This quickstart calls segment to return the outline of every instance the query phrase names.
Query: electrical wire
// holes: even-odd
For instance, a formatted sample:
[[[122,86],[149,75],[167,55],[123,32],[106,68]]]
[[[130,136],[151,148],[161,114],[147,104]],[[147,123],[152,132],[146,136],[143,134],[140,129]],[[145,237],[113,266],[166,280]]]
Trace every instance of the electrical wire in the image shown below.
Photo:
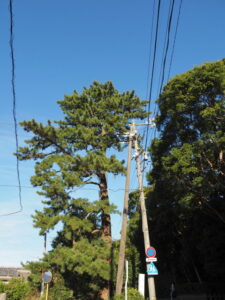
[[[169,34],[168,29],[170,25],[170,23],[172,7],[174,4],[174,2],[170,1],[170,5],[168,11],[167,23],[167,27],[165,31],[165,36],[164,41],[162,61],[161,64],[159,78],[162,78],[163,74],[163,70],[165,73],[165,66],[164,61],[166,54],[166,50],[167,46],[168,36]],[[150,133],[149,139],[147,140],[151,141],[155,137],[156,127],[155,127],[153,132],[153,129]],[[155,105],[153,114],[153,118],[155,119],[157,114],[158,107],[159,106]],[[160,83],[161,81],[159,79],[159,83],[157,95],[161,94],[160,93]]]
[[[160,74],[159,78],[159,83],[160,83],[158,91],[158,96],[162,91],[163,85],[165,77],[166,64],[167,64],[169,48],[171,40],[171,30],[174,17],[173,18],[174,12],[175,0],[171,0],[169,9],[167,26],[164,44],[163,55]],[[174,52],[177,35],[179,24],[181,12],[182,2],[182,0],[180,0],[180,3],[178,11],[176,24],[174,36],[172,49],[169,63],[167,81],[168,81],[170,74],[172,64],[174,55]],[[154,131],[155,132],[151,131],[151,135],[152,136],[148,137],[148,129],[149,125],[147,125],[147,133],[145,139],[145,144],[144,151],[148,150],[147,149],[147,145],[149,144],[149,141],[156,137],[156,132],[157,130],[155,126]],[[155,105],[154,109],[153,118],[154,119],[158,113],[158,106]],[[151,98],[152,88],[152,82],[153,78],[151,78],[151,80],[149,98]],[[154,73],[154,61],[153,63],[152,74]],[[145,168],[145,163],[144,161],[143,168],[144,170]],[[149,102],[149,107],[150,105],[150,100]],[[158,3],[159,7],[160,3]],[[149,124],[149,120],[148,118],[148,122]],[[148,111],[150,110],[149,108]]]
[[[170,3],[168,18],[166,33],[164,43],[163,57],[161,67],[160,75],[161,79],[159,82],[158,94],[159,96],[162,91],[165,75],[165,71],[168,54],[170,41],[171,29],[172,21],[173,17],[175,0],[172,0]],[[155,138],[156,136],[156,127],[155,127],[149,140],[151,140]],[[153,113],[154,119],[158,113],[158,106],[155,106],[154,111],[154,115]]]
[[[18,152],[19,145],[18,138],[17,115],[16,117],[16,98],[15,77],[15,65],[14,44],[14,25],[13,4],[13,0],[9,0],[9,5],[10,25],[10,38],[9,42],[10,48],[11,68],[12,66],[11,73],[11,82],[13,101],[13,111],[14,131],[16,146],[16,152]],[[0,214],[0,217],[12,215],[19,213],[23,211],[22,197],[21,192],[21,182],[20,177],[19,160],[17,156],[16,158],[16,169],[18,184],[19,205],[19,210],[10,213],[4,214]]]
[[[170,12],[169,23],[167,27],[167,39],[166,48],[163,61],[163,68],[161,81],[159,94],[160,93],[161,93],[164,81],[165,75],[165,70],[168,53],[170,40],[171,27],[173,15],[174,10],[174,6],[175,0],[172,0],[172,4]]]
[[[171,6],[169,19],[167,27],[167,38],[166,47],[163,60],[163,65],[161,81],[158,93],[159,96],[162,91],[165,75],[166,61],[167,61],[169,46],[170,42],[171,28],[174,11],[174,8],[175,0],[172,0],[172,4]],[[173,44],[172,51],[168,73],[167,80],[168,81],[170,73],[172,62],[175,44],[178,27],[179,23],[181,8],[182,4],[182,0],[180,2],[180,4],[178,14],[175,31]],[[157,130],[155,126],[153,134],[153,140],[156,136],[156,134]],[[154,115],[155,117],[158,113],[158,107],[157,105],[157,110],[154,111]]]
[[[182,2],[184,1],[180,0],[180,2],[178,14],[176,25],[174,38],[173,45],[171,53],[170,63],[169,65],[168,74],[167,81],[169,80],[171,69],[172,64],[174,55],[175,46],[177,35],[179,24],[181,12],[182,4]]]
[[[161,0],[159,0],[158,3],[157,11],[156,26],[156,30],[154,42],[153,60],[152,67],[151,77],[150,86],[149,97],[148,108],[147,110],[149,114],[148,116],[147,123],[147,127],[145,141],[144,151],[146,151],[147,147],[148,135],[149,129],[149,125],[148,125],[150,121],[150,110],[152,94],[153,80],[155,67],[156,55],[157,46],[158,36],[159,21],[160,13]]]
[[[163,61],[165,56],[166,50],[167,41],[168,37],[168,29],[169,25],[170,17],[172,6],[172,0],[170,0],[170,3],[168,11],[167,22],[167,26],[165,32],[165,36],[163,46],[162,58],[159,77],[159,82],[158,86],[157,95],[159,95],[160,91],[160,78],[162,78],[163,70]],[[155,115],[156,110],[156,106],[155,104],[154,111],[153,115]]]
[[[147,84],[146,95],[146,99],[148,98],[149,92],[150,75],[150,70],[152,51],[151,51],[153,36],[153,32],[154,18],[155,4],[155,0],[154,0],[153,7],[152,15],[151,32],[150,42],[149,51],[148,69],[147,78]]]
[[[77,188],[72,191],[72,192],[76,192],[77,190],[94,191],[99,191],[99,189],[95,188],[86,188],[82,186],[81,186]],[[13,187],[17,188],[20,186],[16,185],[4,184],[0,184],[0,187]],[[121,191],[125,191],[125,188],[120,188],[116,189],[108,188],[109,191],[116,192]],[[34,189],[37,187],[29,186],[25,186],[27,185],[23,186],[22,185],[19,187],[27,189]],[[136,190],[135,188],[131,188],[133,189],[129,189],[132,190]]]
[[[154,0],[153,4],[152,15],[151,29],[150,34],[149,52],[148,66],[147,71],[147,76],[146,93],[146,99],[150,98],[149,97],[149,91],[150,75],[150,70],[151,62],[152,52],[151,50],[152,46],[153,34],[154,20],[155,4],[155,0]],[[143,132],[143,141],[145,138],[147,126],[145,126]],[[145,108],[146,110],[147,112],[147,103]],[[149,109],[150,111],[150,106]],[[150,105],[151,107],[151,104]]]

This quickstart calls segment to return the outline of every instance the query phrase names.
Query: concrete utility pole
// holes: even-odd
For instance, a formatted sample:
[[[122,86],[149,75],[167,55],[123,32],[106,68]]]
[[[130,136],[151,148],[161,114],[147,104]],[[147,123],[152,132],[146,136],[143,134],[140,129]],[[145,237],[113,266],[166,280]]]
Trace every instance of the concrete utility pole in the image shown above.
[[[138,179],[140,194],[140,204],[141,208],[142,224],[142,229],[144,237],[144,241],[145,251],[149,246],[150,248],[150,239],[148,225],[147,215],[146,210],[144,193],[142,181],[142,174],[141,165],[140,154],[141,156],[140,150],[138,145],[137,136],[135,137],[134,143],[136,154],[135,152],[135,157],[137,165]],[[153,276],[148,276],[148,281],[149,299],[152,300],[156,300],[155,282]]]
[[[127,167],[126,182],[125,187],[124,204],[122,222],[121,238],[120,243],[119,255],[118,266],[116,284],[116,288],[115,295],[118,295],[122,293],[124,271],[125,259],[126,236],[127,228],[128,206],[129,191],[130,175],[131,156],[133,139],[133,138],[135,134],[134,127],[134,123],[132,123],[130,127],[129,136],[128,154]]]

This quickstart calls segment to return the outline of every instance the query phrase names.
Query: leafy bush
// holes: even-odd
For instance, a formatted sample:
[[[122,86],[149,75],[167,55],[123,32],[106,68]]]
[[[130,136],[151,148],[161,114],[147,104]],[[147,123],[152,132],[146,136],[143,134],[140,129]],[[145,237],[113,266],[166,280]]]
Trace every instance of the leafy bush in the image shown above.
[[[131,288],[129,288],[128,291],[128,300],[142,300],[146,299],[138,292],[138,290]],[[120,295],[116,296],[112,299],[115,300],[124,300],[124,294],[122,294]]]
[[[0,281],[0,293],[4,293],[6,289],[7,285],[4,283]]]
[[[29,285],[28,282],[27,282],[22,279],[12,278],[10,281],[7,285],[3,283],[0,284],[0,292],[5,292],[7,295],[7,300],[24,300],[26,296],[27,296],[30,294],[31,290]]]

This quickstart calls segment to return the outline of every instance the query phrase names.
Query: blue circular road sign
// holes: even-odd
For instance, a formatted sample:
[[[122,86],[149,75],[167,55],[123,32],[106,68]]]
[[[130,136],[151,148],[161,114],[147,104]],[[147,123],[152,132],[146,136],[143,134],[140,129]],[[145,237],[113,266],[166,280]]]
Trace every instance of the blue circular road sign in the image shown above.
[[[147,258],[148,257],[155,257],[156,255],[156,251],[154,247],[148,247],[146,251]]]

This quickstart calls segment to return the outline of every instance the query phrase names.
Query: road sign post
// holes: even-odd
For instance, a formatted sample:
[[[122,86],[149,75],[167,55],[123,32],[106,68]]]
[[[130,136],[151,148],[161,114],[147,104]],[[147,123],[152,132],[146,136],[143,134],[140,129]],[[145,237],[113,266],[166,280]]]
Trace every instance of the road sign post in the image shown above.
[[[43,275],[43,279],[42,277],[44,283],[46,283],[46,299],[44,300],[48,300],[49,288],[49,283],[51,282],[52,278],[52,274],[49,270],[47,273],[46,271]]]

